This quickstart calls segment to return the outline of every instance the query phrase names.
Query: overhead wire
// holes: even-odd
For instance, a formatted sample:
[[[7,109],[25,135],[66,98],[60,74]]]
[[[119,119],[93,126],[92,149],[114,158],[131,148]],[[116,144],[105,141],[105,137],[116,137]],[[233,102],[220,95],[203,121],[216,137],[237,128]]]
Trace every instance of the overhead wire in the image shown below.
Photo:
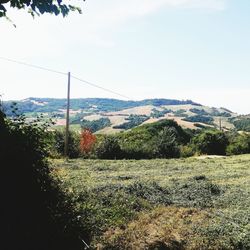
[[[69,74],[61,71],[60,71],[52,69],[45,67],[32,64],[16,60],[0,56],[0,59],[6,61],[22,65],[29,67],[35,68],[41,70],[47,71],[53,73],[64,75],[68,75]],[[119,93],[115,91],[111,90],[107,88],[105,88],[97,84],[85,80],[73,75],[71,75],[72,78],[79,81],[83,83],[91,86],[102,90],[116,95],[126,99],[131,100],[131,98],[125,95]]]
[[[71,75],[72,78],[81,82],[87,84],[96,88],[98,88],[102,90],[116,95],[126,99],[131,100],[131,98],[127,96],[114,91],[100,86],[94,83],[81,79],[73,75]]]
[[[67,73],[59,71],[44,67],[28,63],[16,60],[11,59],[9,58],[1,57],[0,55],[0,59],[3,60],[18,64],[34,68],[50,72],[63,75],[67,75]]]

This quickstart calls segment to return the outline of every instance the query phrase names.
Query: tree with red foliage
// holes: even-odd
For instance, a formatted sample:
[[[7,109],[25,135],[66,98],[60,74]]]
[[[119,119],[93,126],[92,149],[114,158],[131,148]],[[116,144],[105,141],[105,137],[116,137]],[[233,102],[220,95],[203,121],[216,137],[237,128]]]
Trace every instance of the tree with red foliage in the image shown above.
[[[80,138],[80,149],[82,153],[86,154],[90,153],[96,141],[96,136],[92,133],[90,129],[85,129],[83,130],[82,130]]]

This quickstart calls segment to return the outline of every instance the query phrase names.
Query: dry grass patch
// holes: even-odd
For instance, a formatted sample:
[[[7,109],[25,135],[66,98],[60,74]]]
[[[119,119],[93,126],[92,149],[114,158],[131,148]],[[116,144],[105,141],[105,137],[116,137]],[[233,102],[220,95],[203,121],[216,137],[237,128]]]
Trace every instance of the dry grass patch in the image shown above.
[[[54,160],[56,171],[66,189],[73,193],[76,200],[83,225],[90,231],[92,236],[91,249],[117,249],[155,249],[214,249],[233,249],[245,250],[250,249],[250,184],[249,180],[250,172],[250,155],[199,159],[195,158],[162,160],[122,160],[118,161],[90,160],[71,160],[67,162],[60,160]]]
[[[125,229],[117,228],[108,230],[103,237],[103,242],[98,244],[98,249],[129,249],[133,250],[142,249],[204,249],[204,243],[207,239],[201,236],[196,230],[196,228],[207,225],[209,220],[211,219],[209,212],[191,208],[165,207],[160,207],[148,213],[141,214],[138,218],[127,225]],[[219,245],[215,238],[213,246]],[[206,249],[216,249],[214,248],[210,247],[206,244]]]
[[[151,105],[146,105],[144,106],[140,106],[128,109],[125,109],[120,111],[114,112],[110,112],[106,114],[108,115],[150,115],[152,111],[155,107]]]

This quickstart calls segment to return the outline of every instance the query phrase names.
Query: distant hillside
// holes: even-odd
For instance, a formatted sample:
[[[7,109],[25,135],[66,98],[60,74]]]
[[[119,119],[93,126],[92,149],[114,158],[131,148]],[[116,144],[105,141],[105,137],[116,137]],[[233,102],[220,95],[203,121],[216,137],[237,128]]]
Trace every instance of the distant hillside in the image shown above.
[[[181,100],[163,99],[148,99],[140,101],[126,101],[114,99],[100,98],[80,98],[76,99],[71,99],[71,109],[74,110],[96,111],[96,112],[101,111],[109,112],[113,111],[117,111],[121,110],[141,106],[152,105],[158,107],[164,105],[184,105],[189,104],[198,106],[202,106],[201,105],[190,100],[180,101]],[[44,98],[36,98],[32,97],[32,98],[25,99],[20,101],[15,101],[18,105],[19,111],[23,113],[36,112],[57,112],[61,110],[66,108],[67,101],[66,99]],[[11,111],[10,107],[13,101],[6,101],[4,103],[6,111],[10,116]]]
[[[192,129],[199,129],[205,127],[209,127],[222,128],[226,130],[231,129],[244,130],[249,131],[250,124],[249,117],[242,117],[231,111],[225,108],[207,107],[189,100],[159,99],[149,99],[138,101],[126,101],[114,99],[98,98],[84,98],[80,99],[71,99],[70,112],[70,121],[72,129],[80,130],[81,128],[90,128],[93,132],[100,133],[115,133],[133,128],[143,124],[147,124],[166,119],[171,120],[175,120],[181,127]],[[42,113],[46,117],[52,117],[56,119],[56,125],[59,126],[65,125],[66,103],[66,99],[42,98],[36,98],[32,97],[21,101],[16,101],[19,112],[24,114],[29,118],[33,118]],[[12,107],[13,101],[8,101],[3,103],[4,110],[8,116],[12,116]]]

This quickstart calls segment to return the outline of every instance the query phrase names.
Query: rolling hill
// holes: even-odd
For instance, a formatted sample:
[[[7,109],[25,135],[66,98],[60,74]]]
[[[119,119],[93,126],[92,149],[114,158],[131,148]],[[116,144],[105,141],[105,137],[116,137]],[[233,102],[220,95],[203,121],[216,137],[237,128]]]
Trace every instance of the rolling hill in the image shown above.
[[[70,119],[71,127],[78,130],[83,127],[92,129],[95,133],[115,133],[133,128],[142,124],[152,123],[164,119],[170,119],[174,120],[181,126],[185,128],[196,129],[207,127],[213,127],[217,128],[221,127],[226,130],[236,128],[240,130],[245,128],[249,128],[250,119],[239,115],[225,108],[220,108],[210,107],[188,100],[158,99],[149,99],[138,101],[127,101],[114,99],[96,98],[87,98],[83,99],[71,99]],[[42,113],[45,118],[52,117],[56,120],[56,126],[61,126],[65,125],[66,106],[66,99],[42,98],[36,98],[32,97],[19,101],[14,101],[15,102],[19,112],[24,114],[31,119]],[[8,116],[12,116],[13,101],[3,102],[3,107],[5,112]]]

